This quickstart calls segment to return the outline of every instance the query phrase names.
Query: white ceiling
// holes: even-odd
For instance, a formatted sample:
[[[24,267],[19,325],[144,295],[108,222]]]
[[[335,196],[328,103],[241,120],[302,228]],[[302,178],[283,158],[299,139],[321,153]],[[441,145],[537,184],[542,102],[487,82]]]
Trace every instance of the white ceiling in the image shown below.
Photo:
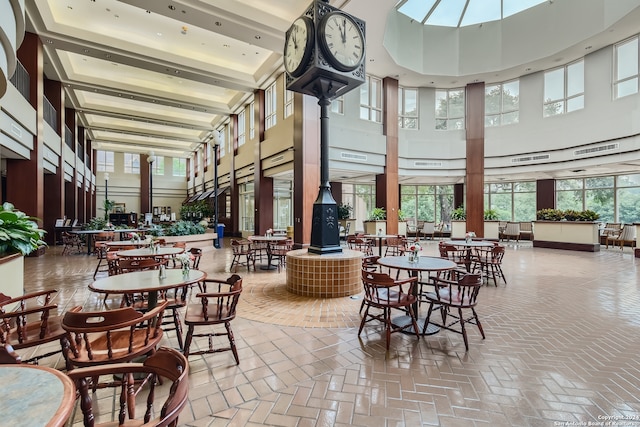
[[[45,49],[45,75],[50,79],[62,82],[66,91],[67,105],[78,112],[79,124],[88,130],[88,137],[101,149],[145,153],[152,149],[157,155],[186,156],[214,129],[248,100],[256,89],[265,88],[275,76],[283,71],[282,54],[285,33],[291,22],[305,10],[311,0],[26,0],[28,30],[40,35]],[[523,62],[521,66],[504,72],[455,76],[426,75],[398,65],[383,45],[389,13],[395,13],[396,0],[332,0],[330,4],[342,8],[367,22],[367,72],[379,76],[395,76],[403,84],[412,86],[459,87],[474,81],[501,81],[524,74],[526,69],[537,70],[556,65],[559,53],[566,62],[584,55],[584,46],[577,45],[545,57]],[[594,50],[619,39],[622,32],[638,31],[638,15],[620,24],[620,32],[604,31],[587,40]],[[554,7],[553,0],[536,7]],[[370,176],[365,174],[359,179],[370,182]],[[336,171],[333,175],[340,176],[348,171]],[[581,0],[595,3],[603,0]]]

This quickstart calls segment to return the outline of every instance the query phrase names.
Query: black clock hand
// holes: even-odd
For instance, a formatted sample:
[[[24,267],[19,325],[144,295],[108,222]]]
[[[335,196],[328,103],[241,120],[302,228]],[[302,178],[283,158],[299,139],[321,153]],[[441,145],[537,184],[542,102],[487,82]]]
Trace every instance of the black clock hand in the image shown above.
[[[343,18],[343,24],[341,28],[339,27],[340,28],[341,38],[343,44],[346,44],[346,18]]]

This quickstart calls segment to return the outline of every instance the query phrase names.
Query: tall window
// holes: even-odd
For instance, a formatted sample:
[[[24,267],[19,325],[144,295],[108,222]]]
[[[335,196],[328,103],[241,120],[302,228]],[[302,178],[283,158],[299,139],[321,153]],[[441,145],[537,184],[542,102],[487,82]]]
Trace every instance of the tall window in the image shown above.
[[[155,160],[151,165],[151,170],[153,175],[164,175],[165,173],[165,157],[163,156],[159,156],[155,155]]]
[[[418,103],[418,88],[405,88],[400,86],[398,90],[398,97],[399,127],[406,129],[418,129],[419,116]]]
[[[417,221],[439,222],[449,222],[453,208],[454,194],[454,189],[453,185],[401,185],[401,209],[404,217],[408,219],[411,218]]]
[[[382,80],[378,78],[367,75],[365,83],[360,86],[360,118],[366,120],[382,123]]]
[[[629,175],[607,176],[560,180],[556,180],[556,205],[558,209],[586,210],[592,210],[600,215],[599,220],[605,222],[618,222],[629,223],[640,222],[640,174],[633,174]]]
[[[245,144],[246,121],[245,118],[245,110],[243,109],[238,115],[238,146],[241,146]]]
[[[221,142],[220,145],[220,156],[221,158],[225,156],[226,152],[225,143],[226,145],[226,128],[225,128],[221,130],[218,130]]]
[[[273,205],[273,227],[279,229],[286,229],[287,226],[293,225],[293,183],[290,181],[274,180],[273,185],[273,198],[274,196]]]
[[[284,114],[284,118],[286,118],[292,115],[293,114],[294,102],[294,92],[285,89],[285,97]]]
[[[255,137],[255,104],[253,100],[250,104],[249,109],[249,116],[250,114],[249,121],[250,121],[249,126],[250,131],[249,134],[250,139],[254,139]]]
[[[545,72],[544,79],[544,102],[543,111],[545,117],[568,113],[574,111],[584,108],[584,60],[580,60],[566,66]]]
[[[202,145],[203,159],[203,171],[206,172],[208,171],[208,168],[211,163],[210,148],[209,144],[204,144]]]
[[[140,174],[140,154],[124,153],[124,173],[135,174]]]
[[[356,220],[356,224],[360,224],[369,218],[369,214],[375,207],[375,186],[370,184],[351,184],[343,183],[342,188],[342,204],[348,204],[353,207],[352,217]]]
[[[173,158],[172,161],[173,162],[172,173],[173,176],[181,176],[186,177],[187,175],[187,159],[181,158]]]
[[[499,220],[508,221],[531,221],[535,220],[536,203],[536,185],[534,181],[528,182],[503,182],[499,183],[485,184],[484,189],[484,207],[495,211]]]
[[[464,129],[465,126],[464,119],[465,104],[464,89],[452,89],[450,90],[436,90],[435,107],[436,122],[435,130],[449,130]]]
[[[331,107],[331,112],[333,113],[340,114],[344,114],[344,96],[340,96],[332,100]]]
[[[105,151],[97,150],[96,153],[97,168],[97,172],[114,172],[114,153],[109,151]]]
[[[485,127],[505,125],[511,124],[519,122],[519,80],[493,85],[485,86]]]
[[[615,69],[614,92],[615,98],[619,98],[633,94],[638,93],[639,67],[639,37],[637,36],[615,45]]]
[[[265,92],[265,129],[268,129],[276,125],[277,119],[277,103],[276,84],[275,82],[267,88]]]
[[[240,204],[239,209],[241,216],[241,220],[240,227],[241,231],[247,231],[253,233],[254,231],[255,202],[254,191],[254,182],[248,182],[250,183],[240,184],[239,189],[239,202]]]
[[[617,219],[626,224],[636,223],[640,222],[640,174],[632,174],[630,175],[622,175],[616,177],[616,199]]]

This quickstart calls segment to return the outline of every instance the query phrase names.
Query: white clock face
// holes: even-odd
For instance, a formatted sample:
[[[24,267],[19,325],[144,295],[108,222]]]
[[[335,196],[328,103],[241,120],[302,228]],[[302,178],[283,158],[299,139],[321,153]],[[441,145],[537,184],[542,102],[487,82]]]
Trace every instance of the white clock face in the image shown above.
[[[303,69],[307,59],[310,54],[312,38],[310,32],[311,27],[306,19],[298,17],[291,27],[285,44],[284,63],[286,69],[288,73],[295,76]]]
[[[358,67],[363,58],[364,52],[364,40],[363,33],[354,21],[348,16],[339,12],[335,12],[327,15],[323,22],[323,42],[329,60],[341,71],[350,71]]]

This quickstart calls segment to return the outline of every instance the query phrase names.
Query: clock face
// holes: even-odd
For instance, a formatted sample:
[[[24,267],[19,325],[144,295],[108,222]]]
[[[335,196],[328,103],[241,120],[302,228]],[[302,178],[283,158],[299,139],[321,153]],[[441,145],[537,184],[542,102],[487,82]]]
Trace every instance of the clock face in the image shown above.
[[[313,26],[311,20],[307,17],[301,17],[295,20],[287,33],[286,37],[284,53],[284,63],[286,71],[291,75],[295,77],[299,76],[305,68],[312,53],[314,37],[313,36]]]
[[[323,17],[320,26],[320,34],[319,41],[327,60],[337,69],[341,71],[351,71],[357,68],[362,62],[364,55],[364,35],[360,28],[351,17],[339,11],[335,11],[327,14]]]

